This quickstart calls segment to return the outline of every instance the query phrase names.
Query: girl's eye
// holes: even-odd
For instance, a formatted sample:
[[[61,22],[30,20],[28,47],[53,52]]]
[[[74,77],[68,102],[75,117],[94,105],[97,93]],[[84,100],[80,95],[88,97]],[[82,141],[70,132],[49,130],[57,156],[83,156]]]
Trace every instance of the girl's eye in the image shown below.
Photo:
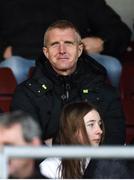
[[[93,124],[88,124],[89,127],[93,127],[94,124],[92,123]]]

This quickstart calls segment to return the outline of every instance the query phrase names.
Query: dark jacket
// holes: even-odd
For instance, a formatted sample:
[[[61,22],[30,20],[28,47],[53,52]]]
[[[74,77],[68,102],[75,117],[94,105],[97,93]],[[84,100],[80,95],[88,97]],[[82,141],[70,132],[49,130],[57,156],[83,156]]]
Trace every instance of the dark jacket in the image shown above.
[[[49,179],[47,178],[41,174],[39,166],[41,162],[41,160],[35,160],[35,166],[32,174],[31,175],[31,176],[23,178],[24,179]],[[10,176],[7,178],[12,179],[21,179],[18,177],[14,177]]]
[[[86,169],[84,174],[83,179],[127,179],[131,178],[129,168],[128,170],[127,164],[125,160],[114,160],[110,159],[112,160],[103,159],[97,160],[94,159],[90,161],[87,168]]]
[[[7,46],[13,46],[13,54],[29,58],[36,58],[40,54],[43,44],[43,36],[44,32],[49,24],[59,19],[66,19],[72,21],[78,28],[80,32],[82,37],[95,36],[101,37],[105,42],[105,47],[103,53],[106,54],[119,57],[126,48],[131,37],[131,33],[128,27],[121,20],[118,14],[111,9],[105,2],[104,0],[56,0],[19,0],[15,0],[11,1],[7,0],[1,0],[0,3],[0,49],[1,55]]]
[[[56,137],[59,127],[59,117],[62,107],[67,103],[78,101],[88,101],[96,105],[102,114],[105,125],[106,132],[105,133],[106,138],[104,143],[111,144],[123,144],[125,140],[125,130],[124,117],[121,106],[119,95],[114,88],[110,86],[105,83],[105,78],[102,66],[98,65],[93,59],[88,60],[86,56],[82,56],[78,61],[77,67],[74,73],[69,76],[62,76],[57,74],[52,68],[48,61],[44,59],[43,64],[39,64],[32,78],[24,82],[17,87],[12,103],[11,110],[21,109],[31,114],[40,124],[42,128],[43,132],[43,138]]]

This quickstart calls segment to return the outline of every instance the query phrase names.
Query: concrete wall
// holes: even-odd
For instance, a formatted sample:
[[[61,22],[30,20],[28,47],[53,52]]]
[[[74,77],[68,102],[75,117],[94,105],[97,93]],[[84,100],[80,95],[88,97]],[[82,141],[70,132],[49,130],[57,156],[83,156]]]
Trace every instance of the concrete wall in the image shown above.
[[[109,5],[119,14],[124,22],[130,27],[133,32],[133,37],[132,37],[134,40],[134,0],[106,0]]]

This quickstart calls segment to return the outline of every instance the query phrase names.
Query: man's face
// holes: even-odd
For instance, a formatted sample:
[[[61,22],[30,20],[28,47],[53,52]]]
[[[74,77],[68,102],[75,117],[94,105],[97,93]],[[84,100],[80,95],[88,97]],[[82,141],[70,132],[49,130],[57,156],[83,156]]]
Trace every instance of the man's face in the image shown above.
[[[12,125],[12,126],[8,128],[6,127],[0,126],[0,146],[7,145],[16,146],[14,145],[21,146],[30,145],[30,143],[27,143],[23,137],[22,133],[22,129],[20,125],[19,124],[16,124]],[[23,176],[25,173],[25,169],[27,169],[27,168],[31,162],[31,160],[29,159],[10,159],[9,162],[9,169],[8,171],[10,176],[11,176],[15,178],[19,178],[23,177]]]
[[[71,74],[75,70],[78,58],[81,54],[83,49],[82,43],[81,45],[78,41],[78,38],[76,32],[72,29],[71,28],[63,29],[56,28],[49,31],[48,30],[47,37],[47,43],[46,47],[43,48],[43,51],[45,55],[51,64],[54,70],[59,74],[63,75],[67,75]]]

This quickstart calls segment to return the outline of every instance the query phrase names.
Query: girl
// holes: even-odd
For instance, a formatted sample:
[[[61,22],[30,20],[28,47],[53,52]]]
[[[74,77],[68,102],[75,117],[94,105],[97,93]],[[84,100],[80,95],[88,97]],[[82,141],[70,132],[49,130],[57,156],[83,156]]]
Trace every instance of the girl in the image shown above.
[[[86,102],[77,102],[70,104],[66,105],[63,110],[61,116],[60,129],[59,136],[60,144],[65,145],[85,145],[98,146],[103,143],[104,133],[104,126],[100,114],[96,108],[90,104]],[[115,160],[109,159],[111,160],[103,159],[92,159],[88,158],[84,159],[69,159],[51,158],[47,158],[40,164],[42,174],[49,178],[53,178],[56,179],[60,178],[65,179],[83,178],[90,179],[128,179],[130,176],[129,170],[128,170],[124,160]]]
[[[72,103],[65,106],[63,109],[61,116],[60,129],[59,136],[60,144],[65,145],[86,145],[97,146],[102,143],[103,138],[104,134],[104,125],[99,113],[94,106],[85,102],[75,102],[77,103]],[[49,178],[82,178],[82,177],[87,166],[90,160],[91,159],[71,159],[67,160],[65,159],[51,158],[47,158],[40,164],[42,174],[43,174]]]

